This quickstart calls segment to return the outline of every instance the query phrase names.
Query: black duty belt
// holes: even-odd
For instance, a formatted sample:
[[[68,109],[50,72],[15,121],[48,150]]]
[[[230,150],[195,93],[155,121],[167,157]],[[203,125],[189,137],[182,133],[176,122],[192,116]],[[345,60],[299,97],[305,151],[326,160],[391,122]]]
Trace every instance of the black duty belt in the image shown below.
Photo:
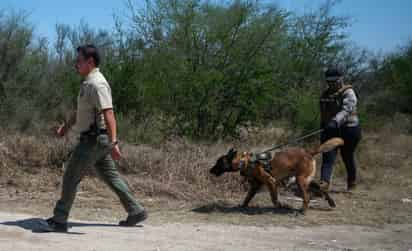
[[[108,133],[107,129],[99,129],[97,130],[91,130],[84,132],[83,132],[79,135],[82,137],[94,137],[94,136],[96,137],[103,134],[108,134]]]

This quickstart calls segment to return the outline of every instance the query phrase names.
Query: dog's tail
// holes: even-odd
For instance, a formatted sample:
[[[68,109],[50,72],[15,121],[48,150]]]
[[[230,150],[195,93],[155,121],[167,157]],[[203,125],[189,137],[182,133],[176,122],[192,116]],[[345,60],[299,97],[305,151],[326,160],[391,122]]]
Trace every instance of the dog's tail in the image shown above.
[[[344,145],[344,143],[343,139],[336,137],[328,140],[322,144],[318,147],[309,151],[309,153],[313,156],[315,156],[321,153],[327,152],[332,150],[336,148],[337,147]]]

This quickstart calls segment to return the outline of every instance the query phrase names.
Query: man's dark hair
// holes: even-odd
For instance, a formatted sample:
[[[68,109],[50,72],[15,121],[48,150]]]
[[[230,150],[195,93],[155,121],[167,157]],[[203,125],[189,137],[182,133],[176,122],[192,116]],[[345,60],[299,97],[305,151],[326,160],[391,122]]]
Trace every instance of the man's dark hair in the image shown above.
[[[99,53],[97,49],[94,45],[90,44],[88,44],[86,45],[79,46],[77,49],[77,52],[82,54],[86,60],[90,58],[93,58],[96,68],[100,63],[100,57]]]

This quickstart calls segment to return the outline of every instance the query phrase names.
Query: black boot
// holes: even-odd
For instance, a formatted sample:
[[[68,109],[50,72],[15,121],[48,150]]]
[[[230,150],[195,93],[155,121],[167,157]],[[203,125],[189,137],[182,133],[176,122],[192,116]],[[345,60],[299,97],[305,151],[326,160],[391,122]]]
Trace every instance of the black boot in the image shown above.
[[[68,227],[67,223],[62,223],[56,222],[52,217],[46,220],[48,227],[47,229],[44,229],[44,231],[51,232],[66,232],[68,231]]]
[[[122,221],[119,222],[119,225],[122,226],[135,226],[137,224],[142,222],[147,219],[148,215],[145,210],[140,213],[135,215],[129,215],[126,220]]]
[[[350,181],[352,182],[348,182],[347,187],[347,191],[352,192],[356,190],[357,184],[355,181]]]

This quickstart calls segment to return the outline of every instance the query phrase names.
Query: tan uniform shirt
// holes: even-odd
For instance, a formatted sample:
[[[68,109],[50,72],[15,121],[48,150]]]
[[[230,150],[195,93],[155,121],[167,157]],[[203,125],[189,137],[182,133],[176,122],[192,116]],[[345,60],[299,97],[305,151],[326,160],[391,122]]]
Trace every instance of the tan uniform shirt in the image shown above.
[[[99,70],[99,68],[96,68],[90,72],[81,85],[77,101],[77,107],[76,122],[73,128],[73,132],[78,134],[89,131],[91,127],[94,123],[97,123],[98,128],[102,129],[106,128],[102,110],[113,108],[112,102],[111,89],[107,81]]]

